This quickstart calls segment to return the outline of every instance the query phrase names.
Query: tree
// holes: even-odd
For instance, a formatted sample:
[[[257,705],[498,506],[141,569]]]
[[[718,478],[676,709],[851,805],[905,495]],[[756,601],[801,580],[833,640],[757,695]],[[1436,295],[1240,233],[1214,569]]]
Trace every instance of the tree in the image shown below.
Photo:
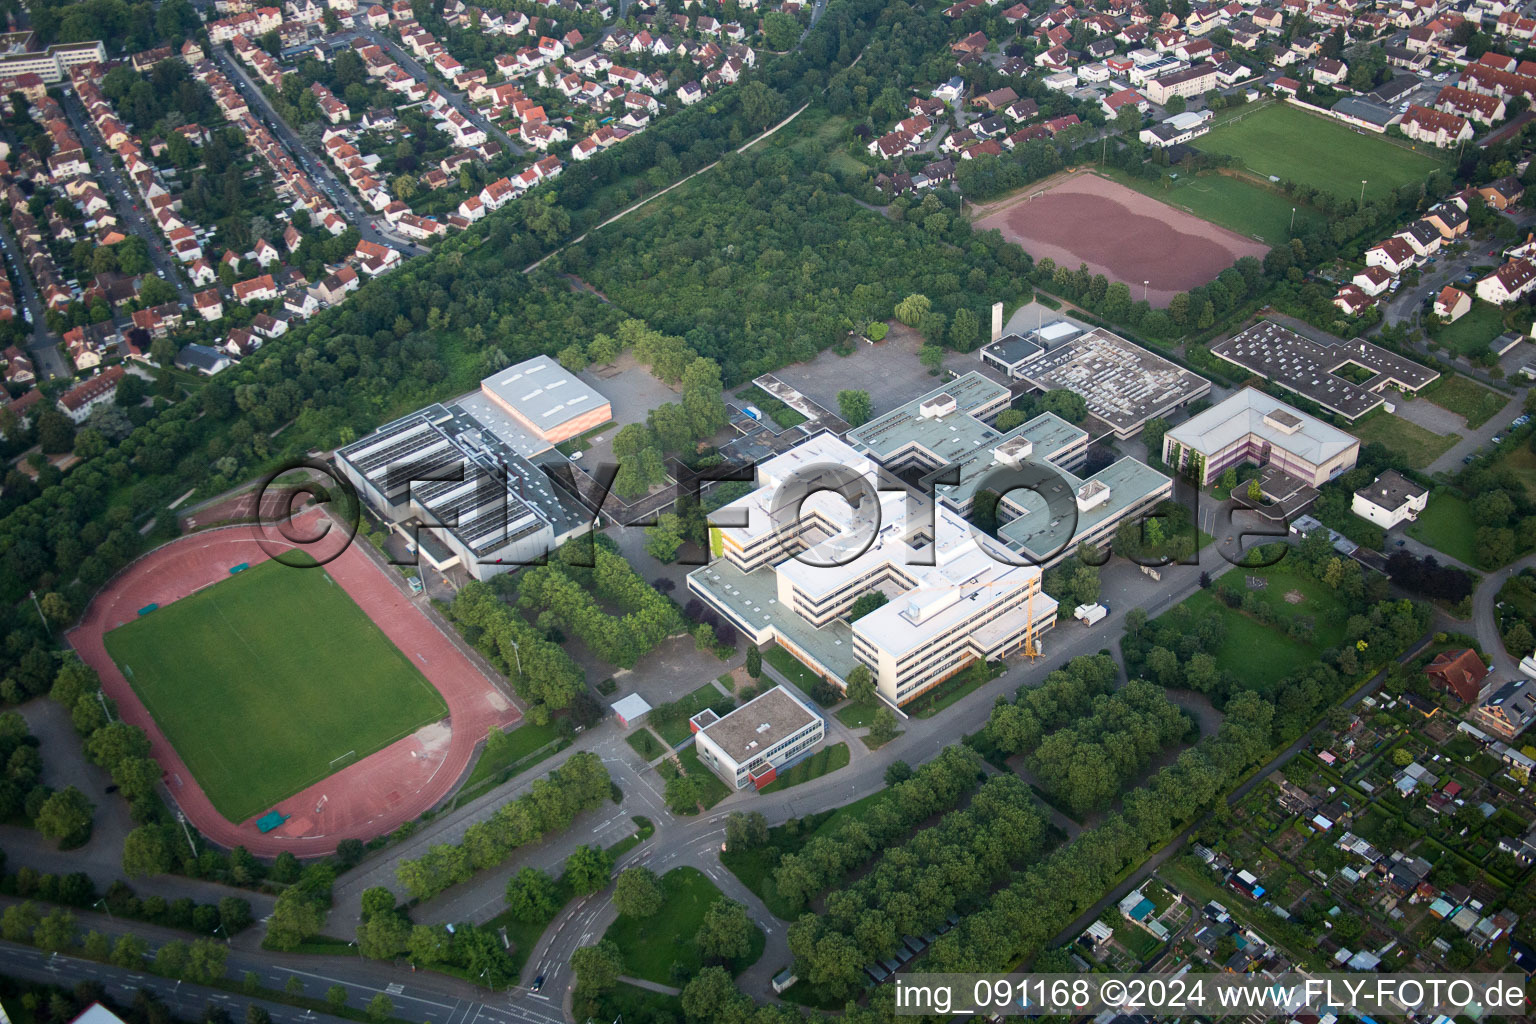
[[[656,517],[656,524],[645,528],[646,541],[645,546],[647,553],[661,562],[670,564],[676,559],[678,551],[683,544],[685,539],[682,534],[680,517],[675,513],[662,513]]]
[[[890,709],[882,704],[875,712],[872,717],[868,737],[877,747],[895,738],[897,733],[895,719]]]
[[[508,880],[506,894],[508,908],[517,920],[532,923],[549,920],[559,908],[556,881],[543,871],[532,867],[525,867]]]
[[[852,605],[848,614],[848,622],[855,622],[886,604],[888,600],[885,594],[877,590],[872,590],[860,595]]]
[[[876,700],[877,688],[873,674],[867,666],[858,663],[849,673],[847,680],[847,698],[856,705],[863,707],[871,706]]]
[[[380,1024],[385,1021],[393,1014],[394,1008],[393,1002],[387,994],[379,992],[369,1002],[366,1009],[366,1013],[371,1020]]]
[[[172,854],[163,827],[157,824],[147,824],[135,829],[124,838],[123,869],[131,878],[164,873],[170,870],[173,864]]]
[[[968,352],[975,346],[980,337],[980,319],[974,311],[968,308],[961,308],[955,312],[949,328],[949,339],[951,346],[959,351]]]
[[[904,324],[911,327],[917,326],[921,319],[931,308],[931,303],[927,297],[920,294],[911,294],[895,305],[895,316]]]
[[[1087,408],[1085,399],[1076,393],[1065,389],[1053,389],[1046,392],[1038,405],[1043,412],[1050,412],[1075,425],[1080,425],[1087,417]]]
[[[756,680],[760,678],[762,673],[762,658],[760,650],[755,642],[750,642],[746,651],[745,668],[750,678]]]
[[[271,947],[281,950],[291,950],[296,948],[307,938],[319,932],[324,925],[326,916],[325,908],[314,895],[298,886],[282,891],[277,900],[273,912],[268,922],[267,942]]]
[[[793,16],[777,11],[772,11],[763,16],[763,24],[766,42],[770,50],[781,53],[790,50],[798,40],[802,31],[799,23]]]
[[[1028,420],[1028,414],[1022,410],[1010,408],[999,413],[995,421],[995,426],[998,431],[1006,433],[1020,426]]]
[[[40,809],[35,820],[35,826],[40,833],[59,842],[60,847],[81,845],[90,834],[94,807],[78,789],[72,785],[49,796]]]
[[[1250,479],[1246,492],[1247,498],[1251,501],[1256,503],[1262,501],[1262,491],[1258,478]]]
[[[57,409],[46,405],[37,418],[36,427],[38,442],[44,454],[62,454],[72,451],[75,435],[75,425],[70,419]]]
[[[612,901],[615,908],[621,915],[634,918],[644,918],[652,916],[661,908],[663,901],[662,889],[655,874],[647,868],[636,865],[620,873],[615,883]]]
[[[587,843],[576,848],[567,858],[564,864],[564,877],[574,893],[579,896],[590,895],[606,887],[612,868],[612,857],[603,849]]]
[[[348,992],[344,986],[337,984],[329,987],[325,994],[325,1000],[334,1012],[344,1009],[348,1002]]]
[[[1186,99],[1181,96],[1173,96],[1166,102],[1164,106],[1166,113],[1170,116],[1176,115],[1185,112],[1187,105]]]
[[[595,945],[579,947],[571,954],[570,963],[576,978],[576,986],[578,990],[589,996],[611,988],[623,973],[624,967],[622,955],[617,945],[610,940],[604,939]]]
[[[741,851],[759,848],[767,844],[770,835],[765,816],[759,812],[745,813],[739,811],[731,813],[727,820],[726,833],[727,848],[732,851]]]
[[[919,360],[922,365],[929,369],[930,374],[936,375],[942,366],[945,356],[944,348],[936,344],[923,344],[919,350]]]
[[[186,979],[195,983],[208,984],[222,979],[226,971],[226,964],[229,947],[223,943],[211,938],[205,937],[193,941],[190,947],[185,974]]]
[[[709,905],[700,926],[696,939],[700,952],[706,959],[735,960],[746,956],[750,952],[753,927],[744,905],[732,900],[720,898]]]
[[[837,399],[841,416],[852,426],[859,426],[867,422],[871,415],[872,409],[869,393],[864,390],[845,389],[838,392]]]

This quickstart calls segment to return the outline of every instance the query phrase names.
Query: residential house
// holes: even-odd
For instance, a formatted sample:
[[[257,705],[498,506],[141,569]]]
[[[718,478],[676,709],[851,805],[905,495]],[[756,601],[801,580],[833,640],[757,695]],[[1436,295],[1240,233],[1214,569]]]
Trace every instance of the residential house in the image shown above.
[[[1468,648],[1440,652],[1426,667],[1425,672],[1431,686],[1455,697],[1464,705],[1474,705],[1479,699],[1489,670],[1475,650]]]

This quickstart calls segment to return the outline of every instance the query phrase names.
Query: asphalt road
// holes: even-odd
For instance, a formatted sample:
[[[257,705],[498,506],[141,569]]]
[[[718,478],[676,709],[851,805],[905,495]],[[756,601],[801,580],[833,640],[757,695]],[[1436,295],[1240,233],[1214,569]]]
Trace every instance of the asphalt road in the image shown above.
[[[18,298],[32,318],[32,332],[28,342],[28,351],[34,362],[34,367],[39,380],[73,376],[73,367],[63,351],[60,338],[48,331],[44,320],[45,310],[21,251],[10,232],[8,224],[0,217],[0,242],[15,268],[13,276],[19,286]]]
[[[71,88],[65,91],[64,109],[74,131],[88,154],[95,175],[113,202],[114,211],[129,230],[146,241],[151,262],[157,274],[176,288],[181,303],[190,308],[192,304],[192,292],[180,272],[178,263],[168,250],[158,226],[146,220],[142,197],[130,192],[125,178],[120,174],[113,160],[114,154],[109,151]]]

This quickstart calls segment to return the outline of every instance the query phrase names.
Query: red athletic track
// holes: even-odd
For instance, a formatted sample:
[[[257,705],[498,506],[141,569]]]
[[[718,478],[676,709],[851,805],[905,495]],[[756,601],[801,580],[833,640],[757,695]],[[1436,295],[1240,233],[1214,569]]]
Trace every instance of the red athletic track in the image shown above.
[[[68,634],[69,642],[100,675],[105,690],[118,704],[122,719],[145,729],[169,791],[189,820],[210,840],[224,847],[242,845],[260,857],[288,850],[301,857],[331,854],[343,838],[370,839],[436,806],[465,774],[476,746],[492,725],[504,728],[521,720],[519,712],[466,656],[421,612],[357,543],[323,567],[444,696],[450,716],[357,762],[278,804],[276,809],[291,816],[281,827],[263,836],[252,820],[232,824],[218,813],[105,650],[103,634],[137,617],[137,610],[151,603],[167,604],[229,577],[229,568],[242,562],[257,564],[269,558],[260,541],[273,539],[272,530],[248,525],[214,530],[178,539],[144,556],[117,576],[95,598],[80,624]],[[297,532],[314,535],[325,521],[313,510],[296,521]]]

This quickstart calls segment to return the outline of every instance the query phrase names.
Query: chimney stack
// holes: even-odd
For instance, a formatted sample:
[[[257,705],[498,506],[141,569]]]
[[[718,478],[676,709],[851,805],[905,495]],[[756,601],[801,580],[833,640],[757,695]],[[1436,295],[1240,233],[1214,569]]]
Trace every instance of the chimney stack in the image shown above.
[[[993,304],[992,311],[992,324],[991,341],[996,342],[1001,338],[1003,330],[1003,303],[999,301]]]

